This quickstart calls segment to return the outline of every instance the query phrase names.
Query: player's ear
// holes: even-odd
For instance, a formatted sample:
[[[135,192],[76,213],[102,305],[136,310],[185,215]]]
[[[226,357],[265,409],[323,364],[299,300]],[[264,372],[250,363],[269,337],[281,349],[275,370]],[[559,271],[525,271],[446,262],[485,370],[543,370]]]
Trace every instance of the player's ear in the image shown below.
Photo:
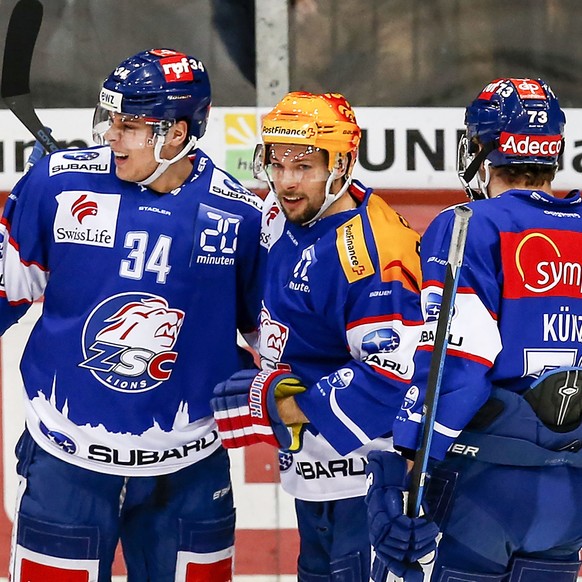
[[[347,155],[343,154],[338,154],[336,160],[335,168],[338,178],[346,175],[348,168],[349,160]]]
[[[188,123],[184,120],[179,120],[170,128],[164,145],[180,146],[188,141]]]

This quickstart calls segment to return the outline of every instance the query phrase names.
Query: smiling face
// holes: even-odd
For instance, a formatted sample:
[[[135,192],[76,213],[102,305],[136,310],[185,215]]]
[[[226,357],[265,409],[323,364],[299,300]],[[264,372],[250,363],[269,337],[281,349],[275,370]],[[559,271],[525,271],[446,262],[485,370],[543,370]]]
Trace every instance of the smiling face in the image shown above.
[[[144,119],[115,113],[110,113],[109,127],[104,135],[104,139],[110,145],[115,157],[116,174],[119,179],[132,182],[139,182],[147,178],[154,172],[158,165],[154,158],[153,137],[153,128]]]
[[[288,220],[294,223],[303,224],[314,218],[324,202],[326,182],[329,176],[327,153],[311,146],[276,144],[269,146],[268,171],[275,188],[276,194],[283,211]]]

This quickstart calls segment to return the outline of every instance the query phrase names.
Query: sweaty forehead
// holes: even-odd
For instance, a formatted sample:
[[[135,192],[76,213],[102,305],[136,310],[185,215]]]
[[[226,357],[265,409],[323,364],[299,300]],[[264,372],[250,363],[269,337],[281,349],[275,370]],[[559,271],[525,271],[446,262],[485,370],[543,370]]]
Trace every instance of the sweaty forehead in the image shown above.
[[[306,146],[302,145],[286,144],[272,144],[269,149],[269,162],[299,162],[305,160],[310,160],[315,161],[321,159],[323,154],[319,148],[310,145]]]

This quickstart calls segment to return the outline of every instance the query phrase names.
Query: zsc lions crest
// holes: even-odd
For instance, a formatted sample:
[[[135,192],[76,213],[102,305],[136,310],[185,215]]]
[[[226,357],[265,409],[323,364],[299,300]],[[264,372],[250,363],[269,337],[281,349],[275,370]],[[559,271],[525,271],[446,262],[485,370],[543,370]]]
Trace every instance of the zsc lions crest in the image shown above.
[[[125,392],[141,392],[153,389],[170,377],[173,365],[179,355],[173,349],[182,325],[185,313],[181,310],[170,308],[165,298],[145,293],[126,293],[110,297],[97,306],[86,321],[82,339],[84,359],[78,366],[88,369],[103,384],[112,389]]]

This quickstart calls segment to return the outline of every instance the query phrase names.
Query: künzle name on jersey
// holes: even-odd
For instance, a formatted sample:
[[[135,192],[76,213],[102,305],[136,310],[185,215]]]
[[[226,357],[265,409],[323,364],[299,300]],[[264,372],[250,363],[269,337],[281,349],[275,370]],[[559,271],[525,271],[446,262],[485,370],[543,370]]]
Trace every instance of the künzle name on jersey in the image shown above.
[[[49,167],[49,176],[53,176],[65,172],[79,172],[105,174],[110,172],[110,152],[109,148],[98,148],[87,150],[67,150],[54,153],[51,157]]]

